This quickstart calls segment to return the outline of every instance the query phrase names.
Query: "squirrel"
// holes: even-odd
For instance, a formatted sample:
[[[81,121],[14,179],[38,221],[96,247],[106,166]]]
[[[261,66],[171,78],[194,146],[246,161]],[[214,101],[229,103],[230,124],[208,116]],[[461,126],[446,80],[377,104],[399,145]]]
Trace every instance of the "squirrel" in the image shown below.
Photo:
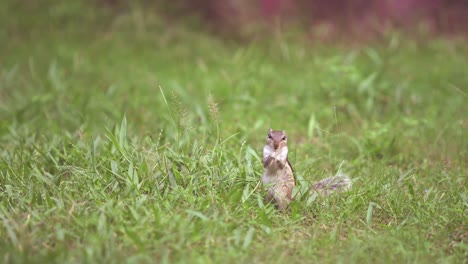
[[[288,152],[287,137],[285,131],[279,130],[273,130],[270,128],[266,139],[266,143],[263,149],[263,159],[262,159],[264,171],[262,177],[262,182],[265,187],[267,192],[265,197],[266,203],[274,202],[279,210],[284,211],[293,199],[292,194],[294,188],[296,184],[296,180],[294,176],[294,170],[288,159]],[[310,189],[310,194],[316,192],[324,196],[334,192],[340,192],[350,190],[352,183],[349,177],[343,174],[340,174],[335,176],[324,179],[314,184]]]

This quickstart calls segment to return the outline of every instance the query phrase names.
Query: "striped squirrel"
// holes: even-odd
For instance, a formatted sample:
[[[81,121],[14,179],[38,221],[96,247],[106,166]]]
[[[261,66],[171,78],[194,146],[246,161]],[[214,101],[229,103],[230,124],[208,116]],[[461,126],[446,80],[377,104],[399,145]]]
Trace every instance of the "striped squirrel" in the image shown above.
[[[267,192],[265,198],[266,202],[274,202],[279,210],[285,210],[294,197],[292,197],[293,190],[296,184],[294,175],[294,171],[288,159],[288,152],[287,137],[285,131],[279,130],[273,130],[270,128],[266,139],[266,143],[263,149],[263,163],[264,171],[262,177],[262,182]],[[351,180],[345,175],[342,174],[324,179],[314,184],[310,189],[310,193],[317,192],[322,195],[327,195],[333,192],[345,191],[350,189],[352,184]]]

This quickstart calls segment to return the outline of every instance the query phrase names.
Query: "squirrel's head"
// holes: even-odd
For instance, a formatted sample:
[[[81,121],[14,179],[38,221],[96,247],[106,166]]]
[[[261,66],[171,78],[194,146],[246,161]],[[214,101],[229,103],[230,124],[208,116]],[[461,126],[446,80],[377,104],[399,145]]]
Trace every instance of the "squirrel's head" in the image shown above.
[[[273,130],[270,128],[269,132],[268,132],[266,140],[267,144],[273,147],[275,151],[284,146],[287,146],[287,137],[285,131],[281,130]]]

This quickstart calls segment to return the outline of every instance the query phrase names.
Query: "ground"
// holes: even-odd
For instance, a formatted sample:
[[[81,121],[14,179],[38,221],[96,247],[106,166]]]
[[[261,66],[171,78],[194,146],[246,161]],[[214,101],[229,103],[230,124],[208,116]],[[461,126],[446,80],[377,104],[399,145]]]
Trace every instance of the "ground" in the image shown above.
[[[293,35],[278,34],[241,42],[219,37],[191,24],[163,19],[157,12],[136,6],[127,11],[104,10],[79,1],[59,3],[45,7],[32,2],[20,4],[3,1],[0,5],[0,195],[0,257],[3,263],[107,263],[198,262],[203,263],[236,262],[315,263],[319,262],[374,263],[436,262],[441,263],[468,263],[467,195],[468,47],[466,40],[435,36],[413,37],[395,31],[370,44],[322,44]],[[272,205],[264,204],[259,184],[262,171],[260,155],[269,127],[287,131],[291,160],[296,172],[298,198],[287,213],[278,212]],[[339,172],[348,173],[354,182],[352,191],[324,198],[304,195],[313,182]]]

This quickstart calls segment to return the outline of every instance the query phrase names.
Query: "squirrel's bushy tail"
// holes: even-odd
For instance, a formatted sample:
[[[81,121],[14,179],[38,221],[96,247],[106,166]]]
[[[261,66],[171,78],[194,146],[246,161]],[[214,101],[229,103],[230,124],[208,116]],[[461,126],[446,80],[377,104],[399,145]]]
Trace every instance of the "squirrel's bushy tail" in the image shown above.
[[[321,195],[328,195],[334,192],[341,192],[346,191],[350,189],[352,185],[352,182],[348,176],[344,174],[338,174],[338,175],[327,178],[320,181],[314,184],[311,188],[311,192],[317,192]]]

